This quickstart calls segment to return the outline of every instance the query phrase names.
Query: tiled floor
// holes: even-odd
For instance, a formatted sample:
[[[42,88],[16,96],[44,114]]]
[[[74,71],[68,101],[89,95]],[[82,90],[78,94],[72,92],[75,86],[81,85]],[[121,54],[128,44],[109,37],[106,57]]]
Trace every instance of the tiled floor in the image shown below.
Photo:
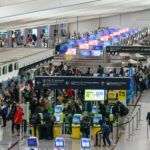
[[[142,108],[141,120],[142,120],[139,127],[135,130],[133,136],[132,134],[129,140],[128,135],[128,128],[126,134],[123,136],[121,138],[116,146],[114,150],[150,150],[150,129],[149,132],[149,139],[147,139],[147,127],[146,116],[148,111],[150,111],[150,90],[147,91],[143,93],[140,101],[139,104],[141,104]]]
[[[146,91],[142,96],[139,104],[143,105],[142,106],[142,113],[141,117],[142,119],[141,123],[138,128],[138,129],[135,129],[134,134],[132,137],[131,135],[129,140],[128,135],[128,128],[127,126],[126,131],[124,135],[123,134],[117,145],[112,149],[117,150],[150,150],[150,137],[148,140],[147,137],[147,123],[145,119],[146,117],[147,112],[150,111],[150,90],[148,91]],[[10,128],[10,124],[8,124],[7,128],[1,129],[0,130],[0,150],[7,150],[9,146],[19,140],[19,138],[14,135],[11,135]],[[70,138],[66,138],[66,141],[65,150],[80,150],[80,140],[71,140]],[[40,141],[40,150],[53,150],[54,141]],[[25,150],[25,140],[22,144],[22,146],[19,145],[21,144],[15,144],[17,145],[13,147],[12,150]],[[107,148],[99,147],[94,147],[94,146],[90,149],[93,150],[109,150],[113,148],[111,148],[105,147]],[[149,138],[150,136],[150,130],[149,132]],[[134,127],[136,128],[136,126]]]

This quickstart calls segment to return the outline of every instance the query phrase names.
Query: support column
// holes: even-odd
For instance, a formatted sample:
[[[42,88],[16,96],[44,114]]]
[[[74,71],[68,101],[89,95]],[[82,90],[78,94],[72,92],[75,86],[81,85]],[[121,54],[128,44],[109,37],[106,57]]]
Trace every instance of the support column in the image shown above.
[[[11,48],[12,48],[12,31],[8,31],[8,47]]]
[[[23,44],[26,45],[27,43],[27,37],[28,39],[27,34],[27,29],[22,29],[23,37]]]
[[[42,29],[43,28],[39,27],[37,29],[37,47],[41,47],[41,35]]]

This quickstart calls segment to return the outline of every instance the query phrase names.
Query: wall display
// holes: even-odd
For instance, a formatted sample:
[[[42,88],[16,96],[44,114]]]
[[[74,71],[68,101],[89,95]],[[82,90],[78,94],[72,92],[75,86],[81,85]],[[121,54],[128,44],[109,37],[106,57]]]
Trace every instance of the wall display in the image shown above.
[[[91,51],[83,50],[81,50],[80,53],[81,56],[91,56]]]
[[[103,101],[105,99],[105,95],[104,90],[85,90],[85,101]]]
[[[76,48],[70,48],[66,50],[68,51],[64,54],[67,55],[75,56],[76,54],[76,50],[77,52]]]
[[[96,45],[98,46],[93,46],[93,50],[103,50],[103,46],[101,45]]]
[[[98,45],[98,40],[89,40],[89,45],[95,46]]]
[[[94,51],[91,51],[91,55],[93,56],[97,56],[98,57],[99,56],[103,56],[103,51],[96,50],[92,50]]]
[[[82,40],[76,40],[76,44],[79,44],[77,45],[82,44],[85,42]]]
[[[126,90],[119,90],[118,93],[118,100],[121,101],[126,101]]]
[[[108,93],[108,99],[111,100],[117,100],[117,95],[118,91],[114,90],[109,90]]]
[[[79,44],[79,49],[83,50],[86,49],[84,50],[89,50],[90,47],[89,44]]]

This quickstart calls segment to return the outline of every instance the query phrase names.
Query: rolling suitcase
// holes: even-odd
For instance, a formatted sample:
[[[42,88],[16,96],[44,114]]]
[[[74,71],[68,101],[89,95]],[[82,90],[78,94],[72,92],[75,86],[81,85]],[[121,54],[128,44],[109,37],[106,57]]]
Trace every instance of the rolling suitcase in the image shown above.
[[[101,132],[97,132],[95,135],[94,140],[94,146],[101,146],[102,133]]]

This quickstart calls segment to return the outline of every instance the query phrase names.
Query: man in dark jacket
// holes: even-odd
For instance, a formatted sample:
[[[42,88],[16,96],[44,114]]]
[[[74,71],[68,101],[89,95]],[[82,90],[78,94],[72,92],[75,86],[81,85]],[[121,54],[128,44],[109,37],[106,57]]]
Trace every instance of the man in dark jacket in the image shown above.
[[[16,101],[14,100],[11,106],[11,108],[8,116],[9,118],[12,122],[12,126],[11,130],[12,128],[12,133],[14,133],[14,127],[15,127],[13,119],[15,114],[16,114],[17,110],[17,108]]]
[[[150,112],[148,112],[147,115],[146,119],[148,123],[149,127],[150,125]]]
[[[7,120],[6,119],[8,111],[8,105],[5,101],[3,105],[1,108],[1,114],[3,122],[3,126],[1,127],[6,127]]]
[[[103,137],[104,146],[106,146],[106,140],[110,147],[111,143],[109,137],[110,133],[110,129],[108,125],[107,124],[103,122],[101,126]]]
[[[89,121],[87,116],[85,116],[81,122],[81,129],[80,129],[82,133],[82,138],[89,138],[90,134],[90,126]]]

